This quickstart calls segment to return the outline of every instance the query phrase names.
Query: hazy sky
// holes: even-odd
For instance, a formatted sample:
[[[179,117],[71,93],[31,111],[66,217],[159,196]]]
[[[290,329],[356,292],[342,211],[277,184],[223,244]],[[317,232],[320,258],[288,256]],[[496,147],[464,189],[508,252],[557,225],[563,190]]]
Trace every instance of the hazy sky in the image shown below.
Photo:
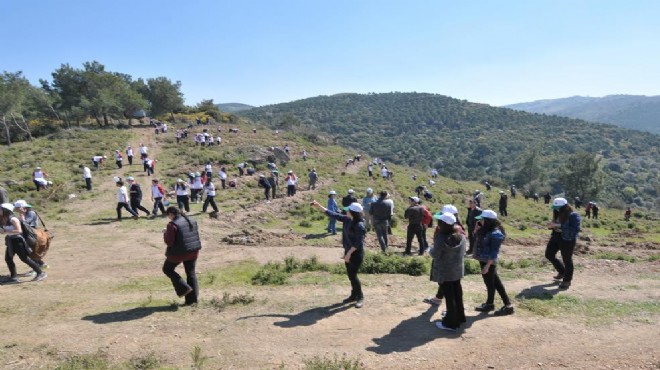
[[[237,0],[233,1],[193,0],[180,1],[160,0],[0,0],[0,70],[21,71],[35,84],[65,62],[80,68],[85,61],[98,60],[109,70],[131,74],[134,78],[165,76],[182,82],[187,105],[210,97],[217,102],[235,102],[262,105],[343,92],[430,92],[495,105],[576,95],[600,96],[618,93],[660,95],[660,0],[520,0],[516,1],[396,0]]]

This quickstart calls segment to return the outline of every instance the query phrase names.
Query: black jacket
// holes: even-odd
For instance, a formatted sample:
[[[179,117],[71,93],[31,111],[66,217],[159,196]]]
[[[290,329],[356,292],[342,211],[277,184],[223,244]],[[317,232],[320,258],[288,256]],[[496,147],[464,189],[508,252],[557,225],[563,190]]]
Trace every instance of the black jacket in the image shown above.
[[[179,216],[170,222],[175,225],[177,230],[174,244],[172,246],[168,246],[166,252],[166,256],[175,255],[181,255],[201,249],[201,242],[196,221],[192,219],[187,219],[190,221],[190,225],[184,216]]]

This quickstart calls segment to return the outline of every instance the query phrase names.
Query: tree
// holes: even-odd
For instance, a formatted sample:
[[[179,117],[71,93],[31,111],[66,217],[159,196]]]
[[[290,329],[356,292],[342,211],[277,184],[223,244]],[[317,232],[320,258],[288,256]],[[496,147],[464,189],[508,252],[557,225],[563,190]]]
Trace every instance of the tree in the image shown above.
[[[205,113],[212,117],[216,120],[218,120],[221,114],[219,109],[212,99],[206,99],[208,100],[203,100],[195,106],[195,111],[199,113]]]
[[[5,71],[0,77],[0,112],[1,120],[5,133],[7,145],[11,145],[11,136],[10,123],[13,123],[15,127],[26,134],[31,142],[32,136],[30,128],[28,124],[24,118],[23,113],[29,104],[29,100],[33,93],[33,87],[20,71],[11,73]],[[9,122],[8,115],[11,120]]]
[[[171,80],[165,77],[152,78],[147,79],[146,83],[140,78],[133,84],[134,88],[138,91],[145,97],[149,104],[149,112],[150,116],[157,116],[164,113],[170,113],[171,119],[174,122],[174,113],[184,109],[183,93],[180,91],[182,82],[178,81],[172,84]]]
[[[540,152],[540,147],[535,147],[522,155],[518,161],[519,164],[519,168],[514,177],[514,182],[517,186],[522,187],[526,186],[536,180],[541,180],[543,173],[540,164],[541,155]]]
[[[587,200],[595,200],[601,191],[603,186],[604,178],[600,163],[601,159],[595,154],[584,152],[579,152],[569,157],[564,167],[560,170],[559,179],[567,197],[573,197],[578,196],[582,199]]]

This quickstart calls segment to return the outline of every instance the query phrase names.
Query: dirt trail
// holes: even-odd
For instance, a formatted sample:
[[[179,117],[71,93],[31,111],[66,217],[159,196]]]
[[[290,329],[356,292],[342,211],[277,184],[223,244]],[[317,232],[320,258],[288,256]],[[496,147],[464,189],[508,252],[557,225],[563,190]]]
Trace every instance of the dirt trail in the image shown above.
[[[132,174],[146,190],[150,182],[139,164],[121,172],[107,167],[94,175],[95,199],[84,196],[68,204],[63,218],[75,215],[76,222],[50,221],[57,234],[54,246],[47,259],[52,266],[45,282],[0,287],[4,298],[0,304],[3,319],[0,341],[0,367],[6,369],[49,368],[71,354],[105,352],[111,360],[119,362],[152,353],[167,367],[190,368],[190,353],[195,344],[201,347],[211,369],[252,369],[301,368],[304,361],[314,356],[359,358],[368,369],[627,369],[658,369],[658,312],[645,314],[634,307],[660,301],[660,262],[632,264],[624,261],[605,261],[576,256],[578,268],[572,289],[560,293],[549,282],[551,268],[513,278],[507,275],[503,282],[512,297],[523,291],[544,294],[545,300],[566,298],[565,307],[557,307],[557,314],[540,315],[518,307],[515,315],[507,317],[479,316],[471,308],[484,300],[485,292],[480,276],[468,275],[463,282],[468,321],[464,330],[458,333],[441,332],[432,325],[444,308],[430,307],[420,300],[432,294],[436,287],[426,276],[382,275],[361,275],[366,298],[365,308],[359,309],[336,304],[348,294],[349,284],[342,275],[302,274],[295,284],[273,287],[242,286],[226,289],[209,287],[201,290],[201,306],[173,309],[171,303],[178,302],[160,269],[163,259],[162,218],[115,221],[116,188],[111,177],[117,174]],[[301,191],[292,198],[278,198],[271,203],[253,202],[238,211],[223,213],[219,220],[196,216],[201,205],[194,205],[193,213],[203,228],[204,248],[197,267],[202,280],[212,271],[249,259],[265,262],[293,254],[300,258],[315,255],[325,262],[339,262],[340,242],[328,247],[304,247],[300,236],[286,230],[266,233],[256,245],[230,245],[223,241],[224,236],[245,230],[259,234],[258,217],[285,213],[315,191]],[[236,294],[247,293],[255,297],[254,304],[231,306],[219,311],[211,302],[212,298],[221,298],[225,292]],[[136,131],[135,149],[141,139],[157,159],[160,148],[151,129]],[[527,246],[506,245],[505,257],[523,253],[538,257],[543,254],[543,244]],[[598,312],[599,301],[604,306],[613,302],[631,313],[611,317]],[[366,171],[363,160],[347,171]],[[325,186],[335,180],[320,178]],[[592,317],[580,311],[594,309]]]

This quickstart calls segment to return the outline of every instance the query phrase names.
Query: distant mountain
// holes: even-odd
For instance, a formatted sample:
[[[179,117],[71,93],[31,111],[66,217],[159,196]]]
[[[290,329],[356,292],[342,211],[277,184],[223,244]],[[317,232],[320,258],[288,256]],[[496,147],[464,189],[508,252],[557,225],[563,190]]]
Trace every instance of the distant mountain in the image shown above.
[[[215,105],[223,112],[233,113],[251,109],[255,107],[250,105],[239,103],[221,103]]]
[[[576,96],[566,98],[542,100],[508,105],[507,108],[535,113],[548,114],[581,119],[594,122],[608,123],[623,127],[652,132],[660,135],[660,96],[616,95],[611,95],[600,98]]]
[[[561,191],[558,175],[570,155],[581,151],[599,154],[603,159],[601,165],[607,176],[602,199],[631,202],[633,196],[638,196],[637,202],[646,207],[660,209],[660,136],[605,124],[598,124],[564,117],[535,114],[460,100],[441,95],[418,93],[388,93],[384,94],[345,94],[315,97],[282,104],[264,106],[241,112],[240,115],[274,128],[293,131],[322,132],[356,153],[363,152],[391,162],[406,164],[422,169],[437,167],[442,174],[455,179],[490,180],[504,186],[514,181],[523,162],[522,158],[530,152],[539,151],[539,164],[544,172],[541,187],[531,184],[530,189]],[[625,196],[623,189],[632,186]]]

